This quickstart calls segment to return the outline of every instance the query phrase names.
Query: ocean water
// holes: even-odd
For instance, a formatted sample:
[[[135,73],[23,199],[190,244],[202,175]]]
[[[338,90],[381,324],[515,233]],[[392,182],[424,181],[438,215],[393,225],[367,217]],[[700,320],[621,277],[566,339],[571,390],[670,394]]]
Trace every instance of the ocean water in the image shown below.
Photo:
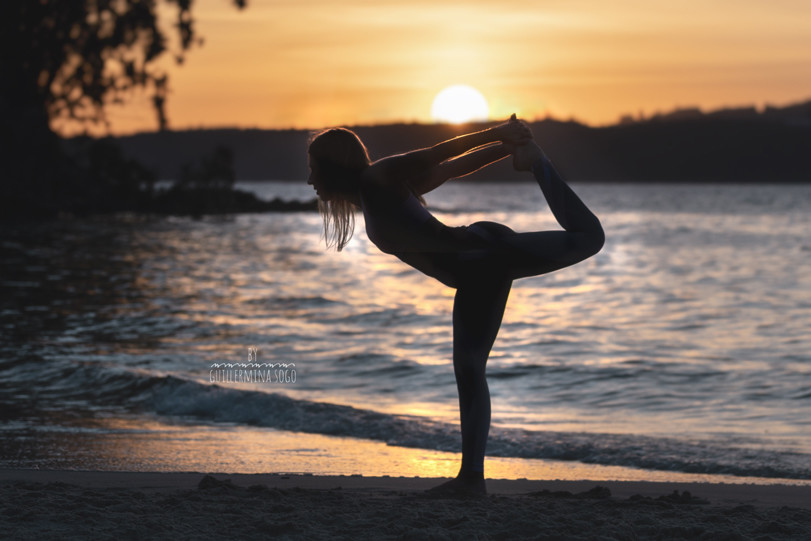
[[[453,473],[459,446],[456,393],[450,360],[452,291],[375,249],[366,238],[360,215],[354,238],[341,254],[324,250],[320,219],[316,213],[277,213],[197,219],[121,216],[2,227],[0,264],[0,467],[262,471],[427,475]],[[544,276],[517,280],[487,368],[494,413],[488,456],[501,476],[538,478],[587,475],[671,479],[687,474],[728,479],[811,480],[811,186],[575,184],[574,188],[602,220],[608,241],[600,254],[578,265]],[[429,206],[449,226],[491,219],[525,231],[557,228],[536,184],[471,184],[457,181],[427,195]],[[307,185],[275,182],[242,185],[266,198],[309,199],[313,194]]]

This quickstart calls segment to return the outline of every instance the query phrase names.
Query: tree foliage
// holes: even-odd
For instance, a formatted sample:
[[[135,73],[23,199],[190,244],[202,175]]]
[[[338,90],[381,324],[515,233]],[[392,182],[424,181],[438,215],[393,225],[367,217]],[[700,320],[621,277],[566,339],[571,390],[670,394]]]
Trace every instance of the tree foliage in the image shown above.
[[[63,212],[126,209],[142,186],[151,186],[152,178],[148,172],[105,143],[87,146],[87,156],[66,155],[62,143],[52,130],[54,121],[70,120],[86,123],[105,121],[105,104],[124,101],[136,88],[151,93],[161,130],[167,127],[165,107],[169,79],[156,60],[171,53],[177,62],[182,62],[188,51],[201,41],[195,30],[192,0],[0,0],[0,152],[3,173],[0,177],[0,219],[35,216],[51,216]],[[247,0],[222,0],[243,9]]]
[[[0,82],[0,104],[6,107],[39,108],[49,119],[64,118],[93,122],[104,121],[104,103],[123,100],[136,87],[151,92],[161,128],[166,128],[165,102],[167,90],[167,75],[156,67],[155,61],[164,53],[171,52],[180,64],[189,48],[201,41],[196,33],[192,11],[193,0],[1,0],[0,5],[0,50],[3,72]],[[243,8],[247,0],[230,0],[239,8]],[[172,46],[169,38],[173,33],[177,38]]]

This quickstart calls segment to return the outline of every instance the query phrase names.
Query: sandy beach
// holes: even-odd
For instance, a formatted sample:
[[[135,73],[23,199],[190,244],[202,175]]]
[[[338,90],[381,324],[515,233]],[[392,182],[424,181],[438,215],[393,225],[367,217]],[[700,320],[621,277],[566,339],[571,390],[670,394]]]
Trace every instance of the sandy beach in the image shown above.
[[[0,528],[12,539],[161,538],[397,539],[722,539],[789,540],[808,539],[811,535],[811,486],[565,481],[488,480],[488,496],[474,499],[440,498],[427,495],[425,490],[439,483],[439,479],[379,477],[266,474],[228,474],[7,470],[0,471]]]

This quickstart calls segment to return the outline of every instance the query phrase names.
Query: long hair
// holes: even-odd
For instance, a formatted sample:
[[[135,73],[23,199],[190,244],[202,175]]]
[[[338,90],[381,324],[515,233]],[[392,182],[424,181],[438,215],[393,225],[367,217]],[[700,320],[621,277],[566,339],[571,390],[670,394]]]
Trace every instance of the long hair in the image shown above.
[[[329,190],[332,196],[330,201],[318,200],[318,208],[324,222],[324,238],[328,249],[333,246],[340,252],[351,238],[354,231],[354,214],[358,207],[355,203],[359,194],[359,183],[361,172],[371,164],[367,149],[354,132],[343,128],[333,128],[313,135],[310,141],[308,151],[311,158],[317,166],[315,173],[319,179]]]

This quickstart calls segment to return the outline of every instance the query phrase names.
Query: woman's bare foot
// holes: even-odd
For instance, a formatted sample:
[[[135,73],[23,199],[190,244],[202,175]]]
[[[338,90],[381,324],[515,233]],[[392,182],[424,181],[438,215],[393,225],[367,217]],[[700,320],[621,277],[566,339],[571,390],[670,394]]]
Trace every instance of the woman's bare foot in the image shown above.
[[[460,497],[482,497],[487,495],[486,484],[484,478],[465,478],[460,476],[432,488],[427,491],[428,495],[437,496]]]

